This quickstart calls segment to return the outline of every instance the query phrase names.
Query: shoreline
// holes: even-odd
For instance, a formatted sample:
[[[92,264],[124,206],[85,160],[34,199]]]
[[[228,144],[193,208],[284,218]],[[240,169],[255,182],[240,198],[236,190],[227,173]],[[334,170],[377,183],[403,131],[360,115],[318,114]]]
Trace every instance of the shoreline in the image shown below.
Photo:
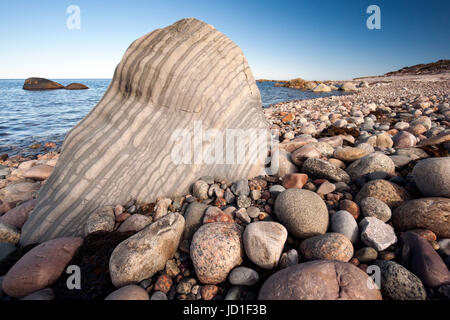
[[[382,286],[380,291],[368,292],[360,285],[350,289],[366,299],[448,299],[445,268],[450,265],[448,242],[450,235],[448,216],[450,184],[448,152],[450,148],[450,81],[392,79],[388,83],[368,79],[368,87],[358,89],[351,94],[279,103],[262,109],[272,128],[280,130],[280,174],[236,181],[217,181],[211,176],[193,182],[192,193],[181,197],[160,199],[154,203],[112,203],[107,212],[86,223],[87,235],[69,264],[79,265],[88,275],[83,281],[81,290],[71,291],[64,287],[69,275],[63,273],[55,283],[35,290],[43,297],[50,299],[103,299],[117,291],[109,277],[113,265],[112,250],[132,235],[139,233],[161,220],[182,216],[196,226],[183,235],[174,255],[165,262],[165,267],[146,279],[133,282],[131,296],[138,293],[152,299],[178,300],[253,300],[262,295],[270,299],[278,283],[269,282],[272,276],[290,267],[293,273],[300,265],[316,266],[318,259],[323,266],[346,263],[351,273],[363,277],[370,265],[393,268],[407,275],[408,288]],[[0,161],[3,177],[0,181],[0,223],[14,225],[15,229],[0,232],[4,239],[13,239],[9,254],[0,263],[1,271],[13,267],[31,248],[15,250],[22,225],[36,204],[36,196],[56,165],[59,154],[56,147],[52,152],[39,155],[34,159],[15,157]],[[289,218],[289,208],[305,208],[317,214],[324,214],[325,221],[309,217],[316,235],[305,239],[299,235],[295,221]],[[263,231],[272,236],[264,250],[275,263],[268,268],[265,253],[247,238],[260,237]],[[224,236],[205,231],[218,223],[231,228]],[[412,249],[417,259],[413,269],[404,253]],[[199,272],[217,265],[223,265],[210,275]],[[127,270],[132,278],[139,273],[139,265]],[[243,237],[232,237],[234,229],[245,230]],[[219,251],[221,262],[215,261],[213,253]],[[230,243],[241,251],[235,252],[225,245]],[[96,266],[102,270],[96,274],[88,271]],[[19,190],[11,186],[19,184],[28,188]],[[267,229],[261,230],[261,222],[269,223]],[[288,280],[280,276],[277,281],[282,284]],[[394,284],[401,280],[390,274]],[[294,196],[285,197],[288,191],[293,190]],[[418,172],[413,168],[420,164],[422,169]],[[312,199],[299,200],[305,194]],[[308,216],[308,212],[300,210],[299,214]],[[220,281],[208,279],[219,275]],[[200,251],[209,259],[195,254]],[[127,254],[139,256],[139,251]],[[282,296],[287,299],[299,296]],[[99,284],[95,291],[93,283]]]

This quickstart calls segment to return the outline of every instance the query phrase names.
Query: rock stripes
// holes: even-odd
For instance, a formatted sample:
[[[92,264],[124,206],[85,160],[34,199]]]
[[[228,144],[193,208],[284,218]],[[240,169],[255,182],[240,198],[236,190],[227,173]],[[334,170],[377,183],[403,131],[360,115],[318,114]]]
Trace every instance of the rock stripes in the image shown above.
[[[170,137],[177,128],[184,128],[193,133],[193,121],[202,121],[203,130],[214,128],[224,133],[227,128],[240,129],[267,129],[267,122],[260,109],[261,103],[260,95],[247,62],[239,47],[223,34],[204,22],[194,19],[183,19],[166,28],[156,30],[134,41],[126,52],[105,95],[91,112],[67,134],[59,161],[49,179],[42,189],[35,209],[23,229],[21,244],[27,244],[63,236],[81,235],[85,218],[100,206],[115,203],[124,203],[132,199],[144,202],[154,201],[158,196],[179,196],[188,192],[189,184],[201,175],[212,175],[234,180],[238,178],[256,176],[263,167],[262,162],[237,164],[204,164],[200,165],[178,164],[171,161],[171,153],[176,144]]]

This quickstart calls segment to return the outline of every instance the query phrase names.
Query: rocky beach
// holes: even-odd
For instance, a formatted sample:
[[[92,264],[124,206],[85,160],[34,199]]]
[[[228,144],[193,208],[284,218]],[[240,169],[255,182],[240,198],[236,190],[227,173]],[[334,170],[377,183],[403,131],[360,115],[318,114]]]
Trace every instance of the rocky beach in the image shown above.
[[[128,143],[107,137],[103,145],[99,138],[111,123],[117,124],[123,137],[128,132],[120,117],[106,116],[109,107],[100,105],[69,133],[62,150],[52,142],[36,147],[36,153],[25,157],[0,155],[0,300],[365,300],[450,300],[450,73],[434,71],[429,74],[396,74],[342,81],[303,83],[299,89],[328,92],[341,89],[347,94],[278,103],[264,109],[258,99],[254,99],[256,84],[246,63],[230,66],[246,76],[233,78],[224,100],[236,114],[231,115],[219,108],[204,116],[208,121],[220,114],[220,125],[267,127],[279,134],[278,173],[248,177],[253,166],[232,167],[227,178],[222,178],[223,168],[201,165],[172,172],[174,177],[166,180],[170,166],[164,154],[166,145],[150,146],[156,155],[126,158]],[[115,90],[113,78],[110,94],[122,94],[115,106],[126,106],[131,96],[144,111],[135,119],[145,129],[144,116],[166,121],[159,111],[155,113],[140,99],[146,88],[137,88],[127,58],[139,52],[141,43],[152,43],[153,39],[173,39],[166,35],[188,32],[217,36],[215,45],[227,47],[229,40],[194,18],[176,22],[176,30],[169,27],[134,42],[117,69],[124,74],[117,82],[128,84]],[[185,77],[174,75],[165,87],[153,83],[160,104],[174,120],[183,109],[169,93]],[[129,143],[139,149],[147,149],[146,139],[140,138]],[[146,176],[147,171],[135,171],[144,164],[161,175]],[[222,59],[231,64],[236,60],[219,56],[205,59],[205,64]],[[213,95],[223,86],[212,81],[209,94]],[[218,63],[218,79],[230,71]],[[189,117],[203,116],[202,108],[190,111]],[[86,164],[103,174],[99,179],[91,170],[83,171]],[[96,153],[95,146],[106,154],[120,148],[115,156]],[[231,50],[239,58],[244,56],[237,46]],[[194,102],[208,106],[209,100],[200,98]],[[175,129],[184,120],[177,120],[168,128]],[[166,126],[157,133],[164,140]],[[94,199],[84,193],[86,189],[96,195]],[[71,275],[79,270],[79,281]]]

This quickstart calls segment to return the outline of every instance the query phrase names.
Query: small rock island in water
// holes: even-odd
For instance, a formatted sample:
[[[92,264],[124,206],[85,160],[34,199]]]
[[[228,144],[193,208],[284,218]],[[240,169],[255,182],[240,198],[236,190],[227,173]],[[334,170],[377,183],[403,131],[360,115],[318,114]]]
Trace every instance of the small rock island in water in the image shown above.
[[[51,90],[61,89],[72,90],[77,90],[90,89],[86,85],[79,83],[72,83],[66,86],[63,85],[54,81],[43,78],[36,77],[32,77],[25,80],[23,87],[24,90],[36,91]]]

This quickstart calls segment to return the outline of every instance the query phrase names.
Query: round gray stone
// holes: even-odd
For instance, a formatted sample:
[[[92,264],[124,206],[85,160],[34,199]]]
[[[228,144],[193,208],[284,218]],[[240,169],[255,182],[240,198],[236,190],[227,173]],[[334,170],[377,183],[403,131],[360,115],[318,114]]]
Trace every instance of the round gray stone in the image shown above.
[[[440,197],[450,197],[450,157],[441,157],[439,158],[431,158],[422,160],[417,163],[412,172],[413,178],[418,188],[425,196]]]
[[[378,172],[384,172],[388,174],[395,174],[395,165],[391,158],[380,152],[374,152],[363,157],[357,160],[350,165],[346,170],[350,176],[352,180],[355,180],[371,173]]]
[[[166,294],[160,291],[156,291],[151,295],[150,300],[168,300],[168,298]]]
[[[224,299],[225,300],[239,300],[243,292],[244,288],[245,287],[239,286],[232,286],[228,291]]]
[[[340,210],[332,215],[331,220],[331,231],[342,234],[348,238],[353,244],[357,243],[359,236],[359,230],[357,222],[354,218],[348,211],[344,210]]]
[[[106,300],[149,300],[149,296],[145,289],[140,286],[132,284],[133,285],[128,285],[116,290],[108,295],[105,299]]]
[[[350,180],[350,176],[343,170],[333,165],[327,161],[320,159],[313,158],[309,158],[302,164],[302,171],[310,176],[317,178],[321,178],[326,179],[332,182],[338,182],[342,181],[348,183]]]
[[[187,240],[190,241],[195,232],[202,224],[203,217],[205,212],[209,205],[202,203],[194,201],[189,205],[184,216],[185,220],[185,226],[183,236],[183,240]]]
[[[362,211],[363,215],[366,217],[374,217],[384,222],[386,222],[390,219],[392,214],[391,210],[387,204],[386,204],[382,201],[376,198],[372,197],[367,197],[362,199],[360,204]]]
[[[254,270],[250,268],[244,267],[238,267],[234,269],[233,269],[229,275],[228,279],[231,284],[236,285],[242,285],[251,286],[255,284],[259,281],[259,277],[258,273]]]
[[[311,191],[300,189],[287,189],[278,196],[275,202],[275,213],[280,221],[294,237],[302,239],[325,233],[328,230],[329,218],[327,207],[324,201],[315,193]]]

